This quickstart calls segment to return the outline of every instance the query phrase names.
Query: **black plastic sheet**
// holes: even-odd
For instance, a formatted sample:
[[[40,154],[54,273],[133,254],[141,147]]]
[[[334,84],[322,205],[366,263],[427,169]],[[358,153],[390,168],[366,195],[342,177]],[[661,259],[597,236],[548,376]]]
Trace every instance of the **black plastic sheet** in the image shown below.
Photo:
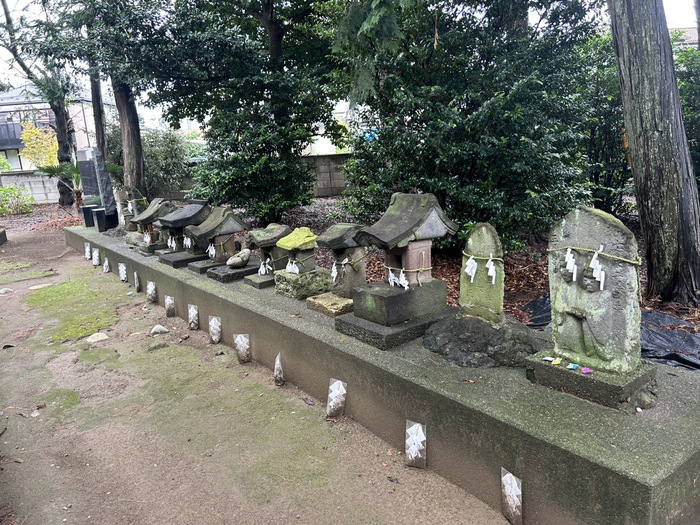
[[[665,313],[647,310],[642,310],[641,335],[642,358],[680,368],[700,372],[700,334],[685,332],[662,327],[671,326],[696,326],[691,323]],[[547,326],[551,321],[551,305],[549,295],[544,295],[532,301],[521,309],[530,314],[529,326],[534,329],[541,329]]]

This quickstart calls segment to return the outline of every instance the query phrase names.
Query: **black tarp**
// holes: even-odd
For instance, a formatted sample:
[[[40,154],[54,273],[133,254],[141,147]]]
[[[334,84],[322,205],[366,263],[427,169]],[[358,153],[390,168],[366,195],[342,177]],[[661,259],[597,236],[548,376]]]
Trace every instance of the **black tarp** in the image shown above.
[[[700,372],[700,333],[690,333],[663,327],[676,326],[683,326],[694,327],[694,324],[665,313],[649,310],[641,310],[641,338],[642,358],[676,367]],[[532,301],[521,309],[530,314],[529,326],[534,329],[544,329],[551,321],[551,305],[549,295],[544,295]]]

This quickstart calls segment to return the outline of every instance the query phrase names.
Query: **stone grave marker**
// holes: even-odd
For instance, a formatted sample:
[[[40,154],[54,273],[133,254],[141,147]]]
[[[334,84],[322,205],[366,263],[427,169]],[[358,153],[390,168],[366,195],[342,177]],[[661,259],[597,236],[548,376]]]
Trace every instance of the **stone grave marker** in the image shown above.
[[[533,381],[560,389],[609,406],[616,406],[636,393],[654,377],[655,367],[641,362],[640,331],[641,314],[639,305],[638,276],[639,259],[636,241],[632,232],[613,216],[596,209],[581,206],[567,214],[551,231],[549,246],[549,274],[554,348],[550,356],[538,354],[528,359],[528,375]]]
[[[504,275],[503,252],[499,236],[496,231],[490,224],[481,223],[476,225],[468,237],[463,255],[462,270],[460,274],[460,290],[459,303],[463,313],[480,317],[494,323],[501,323],[504,319],[503,308],[504,286]]]
[[[285,249],[277,247],[277,241],[290,234],[292,230],[289,226],[274,223],[270,223],[265,229],[254,229],[249,232],[250,246],[259,248],[260,252],[260,264],[257,274],[251,275],[244,278],[244,283],[248,284],[259,289],[266,288],[275,285],[274,272],[280,270],[284,270],[287,264],[289,253]]]
[[[314,249],[316,241],[316,237],[307,226],[296,229],[291,233],[277,241],[277,247],[289,253],[285,270],[278,270],[274,272],[275,289],[277,293],[296,299],[302,299],[328,292],[331,287],[330,271],[323,268],[317,268],[315,264],[315,254]]]
[[[135,216],[131,219],[131,223],[138,225],[141,236],[141,240],[136,240],[135,243],[143,253],[151,254],[155,253],[156,249],[164,249],[166,246],[160,235],[160,230],[156,230],[154,223],[161,217],[167,215],[175,210],[175,206],[169,201],[159,198],[155,198],[143,212]],[[132,238],[129,234],[126,237],[127,243]]]

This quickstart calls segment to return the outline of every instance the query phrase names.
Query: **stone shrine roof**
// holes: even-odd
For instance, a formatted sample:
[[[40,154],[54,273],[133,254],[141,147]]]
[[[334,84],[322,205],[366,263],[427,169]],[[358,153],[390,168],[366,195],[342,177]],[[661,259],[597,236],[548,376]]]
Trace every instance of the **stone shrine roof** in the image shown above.
[[[206,203],[189,203],[186,207],[178,209],[173,212],[162,217],[159,220],[162,226],[169,228],[182,228],[189,225],[198,225],[205,221],[207,217],[211,214],[211,207]]]
[[[144,211],[131,219],[130,222],[141,225],[153,223],[160,218],[172,212],[175,207],[171,202],[162,198],[155,198]]]
[[[276,245],[277,241],[291,233],[292,229],[288,226],[275,223],[270,223],[266,228],[250,230],[249,235],[252,244],[258,247],[263,248],[271,247]]]
[[[307,227],[301,227],[295,229],[292,233],[284,237],[277,241],[277,247],[291,251],[309,250],[315,248],[316,235]]]
[[[248,229],[248,226],[235,215],[230,207],[214,207],[210,214],[205,221],[198,225],[191,225],[186,227],[185,231],[195,242],[199,248],[206,249],[213,238],[220,235],[231,235]]]
[[[330,249],[343,249],[357,247],[358,243],[353,238],[362,227],[361,225],[350,223],[338,223],[330,227],[322,234],[316,238],[316,243],[318,247]]]
[[[389,207],[379,220],[372,226],[362,228],[353,238],[361,245],[372,245],[382,249],[388,250],[398,247],[405,247],[410,242],[415,241],[436,239],[449,234],[455,234],[458,229],[458,225],[446,217],[437,200],[433,194],[413,194],[393,193]]]

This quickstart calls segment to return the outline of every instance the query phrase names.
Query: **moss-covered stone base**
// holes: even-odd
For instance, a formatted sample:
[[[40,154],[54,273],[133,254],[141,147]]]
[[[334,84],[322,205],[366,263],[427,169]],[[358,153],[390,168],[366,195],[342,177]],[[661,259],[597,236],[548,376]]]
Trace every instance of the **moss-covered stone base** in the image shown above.
[[[323,268],[319,268],[310,272],[295,274],[281,270],[274,273],[275,288],[277,293],[281,294],[294,299],[304,299],[330,291],[332,285],[331,272]]]
[[[307,298],[306,303],[308,308],[330,317],[335,317],[352,312],[353,310],[353,303],[352,299],[341,297],[331,292]]]
[[[535,383],[577,396],[581,398],[613,408],[618,408],[627,403],[646,386],[654,380],[657,368],[654,364],[643,362],[639,368],[627,374],[619,375],[596,371],[590,374],[582,374],[582,366],[574,370],[568,369],[569,362],[563,360],[559,365],[553,366],[551,362],[542,360],[546,357],[554,357],[553,351],[543,351],[526,358],[527,378]]]

